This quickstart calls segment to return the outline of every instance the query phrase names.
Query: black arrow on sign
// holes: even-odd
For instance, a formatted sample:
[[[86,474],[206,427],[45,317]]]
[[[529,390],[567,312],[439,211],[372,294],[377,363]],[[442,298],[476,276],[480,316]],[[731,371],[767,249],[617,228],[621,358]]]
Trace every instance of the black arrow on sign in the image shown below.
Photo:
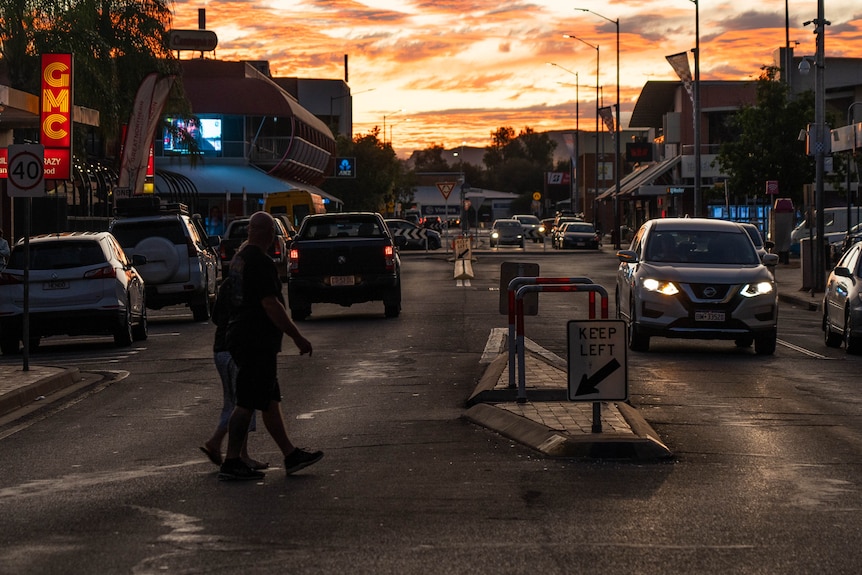
[[[599,384],[622,365],[614,358],[602,367],[589,378],[584,373],[574,396],[578,396],[599,393],[597,386]]]

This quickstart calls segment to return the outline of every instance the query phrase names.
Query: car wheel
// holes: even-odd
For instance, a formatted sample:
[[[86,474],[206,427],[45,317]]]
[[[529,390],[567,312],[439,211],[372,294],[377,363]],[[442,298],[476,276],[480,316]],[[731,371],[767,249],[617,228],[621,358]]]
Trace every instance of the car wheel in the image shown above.
[[[389,291],[384,298],[385,317],[390,318],[398,317],[401,309],[401,295],[400,282],[397,287]]]
[[[827,347],[838,348],[841,346],[843,339],[843,334],[834,332],[831,327],[828,316],[824,309],[824,313],[822,323],[822,328],[824,332],[824,342]]]
[[[159,284],[167,282],[172,278],[179,268],[179,256],[173,243],[164,237],[158,236],[151,236],[138,243],[132,251],[147,257],[147,263],[137,269],[147,284]]]
[[[132,344],[133,338],[133,331],[131,315],[131,307],[128,301],[127,301],[124,314],[114,333],[114,342],[117,347],[126,347]]]
[[[133,326],[132,333],[133,341],[145,341],[148,337],[148,324],[146,306],[142,307],[142,313],[138,323]]]
[[[777,338],[777,330],[773,329],[766,333],[755,336],[754,343],[754,347],[756,355],[771,355],[775,353]]]
[[[643,335],[638,328],[635,311],[635,304],[633,299],[630,304],[628,340],[629,348],[633,351],[640,351],[644,352],[649,351],[650,336]]]
[[[862,353],[862,338],[852,335],[852,329],[853,329],[850,311],[848,309],[845,313],[845,321],[843,337],[845,345],[845,349],[848,354],[858,354]]]

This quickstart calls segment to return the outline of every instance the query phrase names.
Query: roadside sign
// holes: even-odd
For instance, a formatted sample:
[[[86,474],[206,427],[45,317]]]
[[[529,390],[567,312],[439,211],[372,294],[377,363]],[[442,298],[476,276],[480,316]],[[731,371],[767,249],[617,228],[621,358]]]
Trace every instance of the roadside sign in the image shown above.
[[[766,195],[775,195],[779,193],[779,182],[775,180],[770,180],[766,182]]]
[[[44,146],[35,144],[19,145],[8,145],[8,159],[7,188],[9,197],[40,197],[45,194],[44,181]]]
[[[626,328],[623,320],[573,320],[568,322],[568,400],[573,401],[622,401],[628,399]]]
[[[441,194],[443,195],[444,199],[448,200],[449,197],[454,188],[458,184],[455,182],[438,182],[436,185]]]

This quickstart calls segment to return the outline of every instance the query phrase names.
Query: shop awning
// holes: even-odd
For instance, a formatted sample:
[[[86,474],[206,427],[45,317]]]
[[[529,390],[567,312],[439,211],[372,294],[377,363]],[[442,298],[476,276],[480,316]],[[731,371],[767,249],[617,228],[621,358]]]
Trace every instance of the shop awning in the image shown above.
[[[648,165],[624,177],[620,182],[620,192],[617,197],[631,195],[635,195],[638,188],[642,185],[651,183],[656,179],[664,174],[673,168],[681,162],[682,156],[678,155],[672,158]],[[600,194],[596,199],[600,201],[612,198],[616,192],[616,186],[612,186]]]
[[[157,158],[156,165],[155,190],[157,194],[167,196],[176,195],[178,182],[184,187],[183,192],[188,193],[188,187],[193,188],[192,193],[196,195],[209,196],[230,194],[235,197],[240,197],[243,193],[255,196],[262,196],[272,193],[298,189],[316,193],[336,204],[344,204],[341,200],[311,185],[273,177],[252,165],[244,164],[216,164],[199,162],[195,167],[186,162],[182,163],[168,161],[160,162]]]

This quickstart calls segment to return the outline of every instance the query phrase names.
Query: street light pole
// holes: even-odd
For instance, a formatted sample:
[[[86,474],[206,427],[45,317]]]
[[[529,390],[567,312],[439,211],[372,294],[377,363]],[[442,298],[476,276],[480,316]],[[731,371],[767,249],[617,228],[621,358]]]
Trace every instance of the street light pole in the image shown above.
[[[614,20],[588,9],[576,8],[576,10],[588,12],[605,20],[614,24],[616,28],[616,113],[615,140],[615,151],[614,170],[615,192],[613,198],[613,208],[614,212],[612,236],[614,243],[614,248],[619,250],[621,237],[620,228],[619,200],[620,188],[620,169],[619,169],[621,141],[620,103],[620,25],[619,18]]]
[[[694,120],[694,143],[695,147],[694,152],[695,164],[694,199],[694,217],[702,217],[701,158],[701,112],[700,89],[700,53],[699,14],[699,0],[690,0],[695,4],[696,20],[696,39],[694,55],[694,84],[693,88],[694,96],[694,101],[693,103],[695,115]]]
[[[599,139],[600,135],[599,124],[600,92],[600,86],[599,75],[600,69],[600,49],[599,45],[594,45],[582,39],[570,34],[564,34],[564,38],[575,39],[596,50],[596,105],[595,128],[596,139],[595,154],[595,178],[594,197],[597,196],[599,187]],[[595,203],[594,201],[593,212],[593,222],[596,223]],[[585,199],[584,203],[586,208],[586,189],[585,192]]]
[[[815,275],[811,287],[815,293],[824,291],[826,266],[825,257],[824,216],[824,180],[826,147],[825,104],[825,26],[831,24],[824,18],[824,0],[818,0],[817,11],[817,20],[805,22],[804,26],[814,22],[816,37],[815,72],[815,192],[816,228],[814,268]]]
[[[371,88],[354,93],[349,92],[340,96],[330,96],[330,112],[329,119],[330,129],[332,130],[334,111],[334,101],[352,97],[353,96],[376,90]],[[341,121],[342,115],[339,113],[339,120],[334,131],[336,133],[341,133]],[[351,134],[344,134],[349,136]],[[351,109],[352,111],[352,104]]]
[[[571,170],[571,189],[570,200],[572,209],[575,214],[579,213],[580,204],[579,179],[579,128],[579,73],[570,70],[556,63],[550,62],[548,64],[559,68],[575,76],[576,80],[575,86],[576,90],[576,125],[574,141],[574,159]],[[580,213],[585,213],[581,210]]]
[[[402,113],[406,110],[404,109],[400,109],[393,112],[387,113],[389,114],[384,114],[383,119],[383,143],[385,146],[386,142],[386,119],[388,115],[390,117],[397,114]]]

